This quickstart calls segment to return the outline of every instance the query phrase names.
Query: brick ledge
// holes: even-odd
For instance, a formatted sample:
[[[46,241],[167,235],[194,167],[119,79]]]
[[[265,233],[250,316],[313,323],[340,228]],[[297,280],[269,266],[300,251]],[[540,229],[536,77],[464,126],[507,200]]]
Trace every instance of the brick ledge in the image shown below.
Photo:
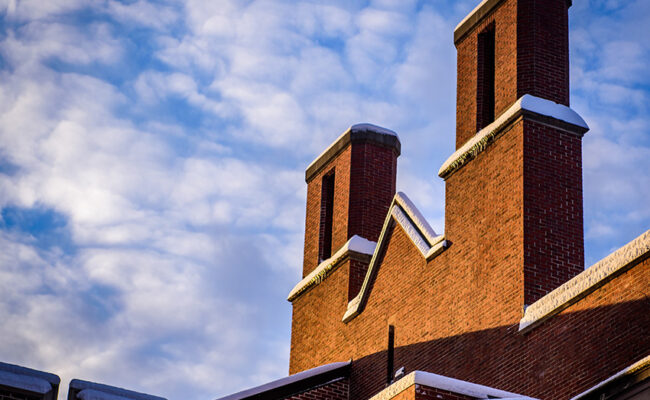
[[[527,307],[519,324],[519,332],[524,333],[529,331],[583,298],[615,277],[631,268],[650,256],[650,229],[635,239],[544,296],[531,305]]]
[[[517,394],[470,382],[422,371],[413,371],[399,380],[389,386],[368,400],[388,400],[393,398],[405,390],[414,385],[420,385],[442,390],[467,396],[475,397],[481,399],[487,398],[506,399],[535,400],[535,399]]]
[[[589,129],[587,124],[575,111],[568,107],[542,98],[526,94],[520,98],[494,121],[482,129],[449,157],[439,169],[438,175],[445,180],[455,172],[460,169],[479,154],[485,150],[514,122],[518,120],[522,115],[530,119],[582,137]]]

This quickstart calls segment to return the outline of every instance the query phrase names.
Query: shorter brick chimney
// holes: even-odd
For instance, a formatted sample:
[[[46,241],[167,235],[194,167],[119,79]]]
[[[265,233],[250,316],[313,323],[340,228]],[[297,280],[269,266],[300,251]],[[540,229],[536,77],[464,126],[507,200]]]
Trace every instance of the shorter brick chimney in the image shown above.
[[[396,191],[396,178],[397,158],[400,154],[401,145],[397,134],[393,131],[369,124],[356,124],[348,129],[308,166],[306,173],[306,181],[308,186],[303,271],[303,278],[318,266],[320,262],[330,257],[355,234],[371,241],[377,241],[387,212]],[[350,271],[356,274],[363,271]]]

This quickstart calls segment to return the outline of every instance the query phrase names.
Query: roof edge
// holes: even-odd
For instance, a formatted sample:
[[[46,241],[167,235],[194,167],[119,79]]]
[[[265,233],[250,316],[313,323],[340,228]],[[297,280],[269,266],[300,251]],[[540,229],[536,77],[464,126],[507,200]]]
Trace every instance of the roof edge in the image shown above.
[[[284,397],[301,391],[302,386],[316,386],[328,383],[337,378],[348,377],[351,363],[351,360],[346,362],[337,362],[323,365],[304,371],[255,387],[241,391],[217,400],[242,400],[252,398],[260,398],[260,394],[271,392],[281,392]]]
[[[527,400],[537,400],[530,397],[525,396],[466,381],[418,370],[410,373],[370,398],[370,400],[389,400],[410,387],[417,384],[472,397],[481,398],[514,399]]]
[[[650,229],[639,236],[547,294],[525,309],[524,315],[519,324],[519,332],[525,333],[577,302],[592,292],[624,272],[650,257]]]
[[[71,379],[69,386],[68,400],[75,400],[78,393],[79,393],[85,390],[90,390],[103,393],[110,395],[122,397],[135,400],[168,400],[162,397],[147,394],[109,385],[76,379]]]

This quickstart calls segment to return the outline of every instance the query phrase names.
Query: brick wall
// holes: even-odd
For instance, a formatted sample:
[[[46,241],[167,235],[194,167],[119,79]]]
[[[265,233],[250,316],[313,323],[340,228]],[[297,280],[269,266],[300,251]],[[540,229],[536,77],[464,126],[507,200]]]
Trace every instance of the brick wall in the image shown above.
[[[481,106],[477,104],[478,76],[478,35],[493,24],[495,29],[495,116],[497,117],[525,93],[551,100],[569,106],[569,73],[568,8],[566,0],[505,0],[456,43],[457,53],[457,79],[456,148],[460,147],[477,132],[477,111]]]
[[[517,89],[518,97],[529,94],[569,106],[569,52],[567,0],[518,0],[517,59]]]
[[[335,171],[333,211],[332,252],[336,251],[354,234],[372,241],[377,241],[386,214],[395,193],[397,161],[397,155],[392,148],[368,142],[357,143],[353,142],[337,155],[308,182],[303,272],[303,278],[319,264],[319,235],[321,228],[321,200],[323,176]]]
[[[349,379],[344,378],[301,393],[285,398],[285,400],[349,400]]]
[[[525,121],[524,126],[526,133],[524,137],[524,272],[525,287],[524,300],[525,304],[531,304],[542,296],[584,270],[583,211],[582,190],[581,137],[531,121]]]
[[[518,98],[517,85],[517,37],[516,33],[517,25],[517,2],[512,0],[506,0],[474,27],[473,30],[456,43],[457,53],[457,98],[456,121],[456,148],[460,147],[477,132],[477,75],[478,34],[494,24],[495,36],[495,116],[498,116],[515,102]]]
[[[307,275],[318,266],[319,239],[320,227],[322,185],[323,176],[333,171],[335,172],[332,241],[332,251],[337,251],[348,239],[348,215],[349,199],[350,165],[351,148],[348,146],[325,168],[315,175],[308,184],[307,191],[307,198],[304,255],[303,266],[303,277]]]
[[[415,400],[474,400],[477,398],[473,397],[459,394],[422,385],[415,385]]]
[[[395,326],[395,368],[427,371],[543,399],[568,399],[647,355],[650,344],[650,306],[647,290],[650,285],[650,259],[643,261],[525,335],[517,332],[524,305],[531,303],[583,269],[581,138],[522,116],[475,158],[446,179],[445,236],[452,246],[428,263],[398,224],[390,228],[366,306],[360,314],[345,325],[341,320],[357,284],[353,284],[349,261],[293,302],[293,320],[290,374],[335,361],[353,359],[350,381],[350,399],[366,399],[384,388],[387,362],[386,346],[388,325]],[[548,0],[548,15],[541,15],[542,3],[538,0],[505,0],[456,43],[458,52],[457,148],[474,135],[476,127],[476,34],[493,23],[496,37],[495,96],[496,116],[509,107],[524,92],[568,104],[568,66],[564,34],[552,37],[553,31],[566,28],[566,0]],[[317,252],[306,248],[317,239],[309,229],[313,212],[313,194],[321,190],[308,188],[307,229],[305,255]],[[350,213],[350,221],[359,217],[367,227],[361,207],[353,206],[346,191],[347,203],[334,204]],[[517,20],[530,25],[530,32],[517,32]],[[371,196],[375,186],[359,183],[358,187]],[[527,75],[538,68],[543,69],[538,76]],[[538,46],[537,39],[541,45],[549,41],[547,50]],[[380,215],[375,223],[382,224],[385,215]],[[545,66],[546,61],[555,63],[553,68]],[[346,241],[340,239],[334,250]]]
[[[399,225],[388,232],[387,245],[366,306],[362,313],[346,325],[340,321],[347,307],[349,265],[343,265],[323,282],[293,302],[294,322],[292,333],[291,374],[326,363],[352,358],[351,399],[365,399],[384,388],[387,358],[386,353],[387,326],[395,325],[395,369],[405,365],[407,373],[418,369],[541,398],[569,398],[644,356],[650,346],[650,324],[646,294],[650,283],[649,260],[618,277],[564,312],[525,335],[518,334],[517,326],[523,312],[525,279],[525,205],[547,190],[526,196],[524,155],[528,140],[538,140],[543,133],[549,142],[547,127],[528,121],[519,120],[479,156],[448,178],[446,198],[446,236],[453,243],[449,249],[427,263]],[[558,146],[579,149],[572,136],[557,135]],[[564,194],[578,200],[579,192]],[[530,160],[546,157],[543,152]],[[532,136],[527,140],[524,130]]]

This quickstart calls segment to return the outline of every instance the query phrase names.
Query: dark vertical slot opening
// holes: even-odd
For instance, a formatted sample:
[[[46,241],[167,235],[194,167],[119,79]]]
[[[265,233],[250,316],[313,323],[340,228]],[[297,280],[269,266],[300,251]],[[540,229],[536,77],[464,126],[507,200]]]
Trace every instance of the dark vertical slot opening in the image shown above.
[[[323,177],[322,182],[321,209],[320,224],[319,247],[319,262],[320,262],[331,257],[332,243],[333,204],[334,198],[334,182],[335,178],[334,171],[332,171]]]
[[[393,379],[394,359],[394,326],[389,324],[388,340],[387,359],[388,357],[387,364],[387,377],[386,384],[389,385],[391,384]]]
[[[493,122],[495,117],[495,34],[494,23],[478,35],[477,70],[477,131],[483,128]]]

